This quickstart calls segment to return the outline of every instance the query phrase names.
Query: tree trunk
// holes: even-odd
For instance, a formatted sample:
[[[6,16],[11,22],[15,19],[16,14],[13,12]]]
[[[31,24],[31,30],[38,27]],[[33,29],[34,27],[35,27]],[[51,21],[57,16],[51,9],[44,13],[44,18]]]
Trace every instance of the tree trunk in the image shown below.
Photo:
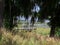
[[[32,16],[31,21],[32,25],[31,25],[33,28],[35,21],[34,16]]]
[[[54,37],[55,33],[55,26],[51,26],[50,37]]]
[[[4,4],[4,0],[0,0],[0,41],[2,37],[2,32],[3,20],[3,16]]]
[[[4,0],[0,0],[0,30],[3,25],[3,14],[4,4]]]
[[[10,32],[12,30],[13,26],[13,16],[11,14],[10,21]]]
[[[51,28],[50,33],[50,37],[54,37],[55,35],[55,27],[56,29],[55,21],[55,17],[52,16],[51,21]]]
[[[10,9],[10,32],[12,30],[13,26],[13,17],[11,8],[12,8],[11,2],[9,3]]]

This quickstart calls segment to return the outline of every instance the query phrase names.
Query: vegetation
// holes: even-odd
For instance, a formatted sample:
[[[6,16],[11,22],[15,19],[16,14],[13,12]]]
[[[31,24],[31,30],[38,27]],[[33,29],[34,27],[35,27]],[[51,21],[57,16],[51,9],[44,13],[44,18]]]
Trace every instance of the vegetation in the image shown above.
[[[50,37],[49,36],[50,29],[48,28],[44,29],[46,28],[42,28],[39,30],[38,31],[39,27],[38,29],[31,32],[21,31],[23,30],[17,30],[19,31],[15,33],[15,34],[9,31],[6,31],[4,28],[2,31],[2,39],[0,41],[0,45],[60,45],[60,39],[59,38],[55,38],[54,36],[54,38]],[[43,31],[42,32],[42,30],[43,30]],[[46,31],[47,31],[47,32],[46,33]],[[43,34],[43,32],[44,32],[44,33]]]
[[[60,28],[58,27],[57,26],[56,31],[55,33],[57,37],[60,37]]]
[[[4,0],[6,1],[1,1],[2,4],[4,5],[5,4],[5,7],[1,6],[1,8],[4,8],[0,11],[3,12],[2,10],[4,9],[4,17],[5,27],[6,27],[11,30],[12,30],[12,29],[14,25],[13,23],[14,17],[21,15],[21,16],[24,15],[27,21],[29,15],[33,15],[32,13],[34,13],[34,19],[35,17],[39,17],[39,19],[44,20],[45,19],[50,19],[51,22],[50,23],[51,26],[50,37],[54,37],[55,33],[55,29],[56,27],[60,27],[60,21],[59,23],[60,19],[59,20],[60,16],[60,12],[59,14],[60,10],[60,3],[59,5],[60,0],[48,0],[50,1],[46,0],[45,1],[43,0],[31,0],[33,1],[29,0]],[[38,12],[31,12],[31,11],[35,5],[36,3],[40,8],[41,6],[41,8],[40,12],[36,13]],[[2,16],[3,14],[0,15],[2,17]],[[2,20],[4,19],[1,18],[1,20]],[[32,21],[34,22],[33,19]],[[6,2],[4,3],[2,2]],[[35,7],[35,9],[36,9],[36,8]],[[39,15],[38,16],[38,14],[39,14]],[[50,17],[51,18],[49,18],[49,17]],[[0,22],[0,24],[1,24],[1,23]],[[33,24],[34,24],[34,23],[33,22]],[[7,25],[8,25],[8,26],[7,27]],[[1,22],[2,22],[2,21],[1,21]]]
[[[19,44],[24,45],[28,45],[26,44],[31,45],[37,45],[35,44],[42,45],[52,45],[50,44],[55,45],[60,45],[60,42],[57,42],[60,40],[57,40],[53,37],[57,36],[60,37],[60,32],[59,34],[60,30],[60,0],[0,0],[0,41],[1,39],[0,44],[3,45],[21,45]],[[14,26],[17,24],[16,21],[16,19],[17,21],[16,16],[20,16],[18,15],[23,16],[24,16],[26,20],[28,20],[28,16],[32,16],[31,21],[33,27],[35,22],[34,20],[37,16],[39,20],[39,21],[44,22],[45,19],[49,19],[50,21],[49,25],[50,23],[50,28],[52,28],[48,30],[47,28],[44,32],[43,30],[46,28],[38,28],[37,30],[30,32],[23,31],[17,30],[18,31],[15,30],[13,31]],[[41,9],[39,12],[36,12],[36,7],[35,7],[35,11],[33,12],[32,10],[34,7],[35,6],[38,5]],[[6,31],[4,30],[3,32],[2,28],[6,28],[8,30]],[[49,35],[48,34],[50,35],[46,37],[45,35]],[[49,31],[46,31],[47,30]],[[44,36],[41,36],[42,35]],[[3,42],[5,43],[2,43]]]

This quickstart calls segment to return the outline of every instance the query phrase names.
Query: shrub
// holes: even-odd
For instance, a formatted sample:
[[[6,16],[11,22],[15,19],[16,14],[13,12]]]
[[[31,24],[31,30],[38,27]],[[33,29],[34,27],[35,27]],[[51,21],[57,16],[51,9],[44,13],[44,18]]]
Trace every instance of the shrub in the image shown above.
[[[55,36],[60,37],[60,27],[57,27],[56,29]]]

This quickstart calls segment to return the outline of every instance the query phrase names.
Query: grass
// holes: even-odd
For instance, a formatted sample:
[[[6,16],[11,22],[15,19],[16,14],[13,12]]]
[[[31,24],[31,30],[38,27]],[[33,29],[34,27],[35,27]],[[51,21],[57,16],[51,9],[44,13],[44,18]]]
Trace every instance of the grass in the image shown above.
[[[13,33],[9,31],[6,31],[4,28],[2,31],[2,39],[0,41],[0,45],[60,45],[60,39],[54,38],[49,37],[50,28],[37,28],[36,30],[32,30],[32,32],[28,32],[27,30],[27,32],[23,30],[21,31],[22,30],[18,30],[18,31],[14,33],[13,31]]]
[[[36,33],[43,35],[49,35],[50,32],[50,28],[37,28]]]

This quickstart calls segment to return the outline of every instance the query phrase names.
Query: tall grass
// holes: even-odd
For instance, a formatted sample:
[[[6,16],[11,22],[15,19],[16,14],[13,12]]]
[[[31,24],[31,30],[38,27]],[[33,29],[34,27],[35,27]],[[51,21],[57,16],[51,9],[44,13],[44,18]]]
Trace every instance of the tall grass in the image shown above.
[[[2,39],[0,41],[0,45],[60,45],[60,39],[54,38],[52,38],[48,36],[50,31],[49,30],[48,28],[39,28],[36,30],[31,31],[33,32],[28,32],[27,30],[27,32],[24,30],[18,30],[18,31],[14,33],[13,31],[13,33],[9,31],[6,31],[4,28],[2,31]]]

